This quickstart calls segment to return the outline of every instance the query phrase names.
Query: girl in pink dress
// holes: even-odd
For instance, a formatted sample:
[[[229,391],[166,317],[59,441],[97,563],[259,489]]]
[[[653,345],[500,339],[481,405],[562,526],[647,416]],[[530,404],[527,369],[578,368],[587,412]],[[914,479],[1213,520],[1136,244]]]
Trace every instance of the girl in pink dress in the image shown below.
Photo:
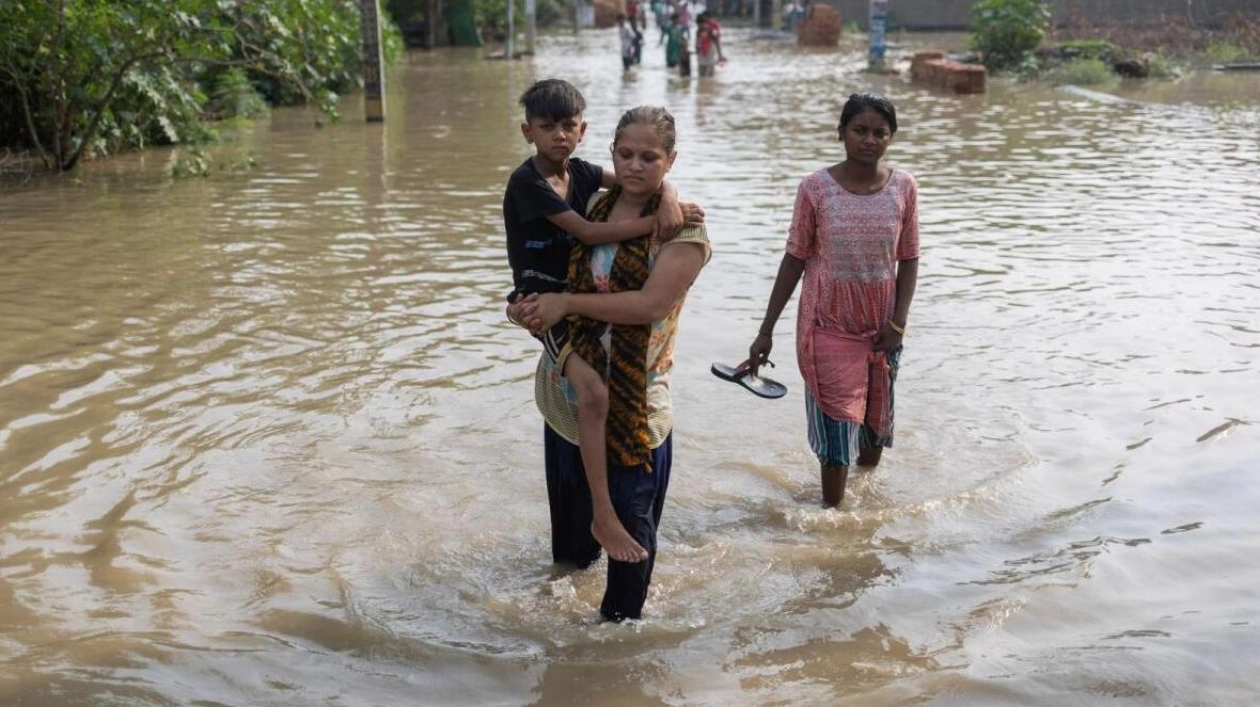
[[[746,367],[753,376],[772,352],[774,327],[799,281],[804,280],[797,320],[797,357],[806,389],[809,444],[819,459],[824,506],[838,506],[843,499],[848,470],[852,465],[875,466],[893,437],[893,387],[910,306],[916,286],[919,252],[916,180],[909,172],[880,163],[897,130],[895,107],[885,98],[869,94],[853,94],[842,109],[838,131],[847,159],[809,175],[799,185],[787,245],[759,332],[749,351]]]

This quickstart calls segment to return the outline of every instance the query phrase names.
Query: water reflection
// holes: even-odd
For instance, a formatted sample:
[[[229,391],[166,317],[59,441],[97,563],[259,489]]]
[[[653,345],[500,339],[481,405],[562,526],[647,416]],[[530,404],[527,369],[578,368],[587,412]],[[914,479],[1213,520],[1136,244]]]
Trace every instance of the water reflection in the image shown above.
[[[312,111],[283,111],[223,148],[237,164],[250,155],[256,167],[171,182],[172,153],[153,152],[86,166],[79,181],[46,179],[0,201],[0,637],[0,701],[35,703],[391,704],[423,694],[427,704],[678,704],[797,702],[805,704],[1060,704],[1073,698],[1226,705],[1254,702],[1245,662],[1255,653],[1254,483],[1257,314],[1259,110],[1254,76],[1203,77],[1176,84],[1122,84],[1107,95],[995,82],[988,96],[956,97],[861,72],[860,47],[818,53],[732,31],[729,63],[714,81],[676,79],[655,55],[625,78],[605,33],[543,38],[535,60],[504,65],[461,50],[415,54],[392,78],[388,124],[362,126],[348,98],[345,122],[316,131]],[[677,465],[648,620],[630,628],[595,622],[604,569],[557,575],[548,563],[540,422],[529,396],[537,345],[501,320],[508,279],[500,232],[502,183],[526,154],[516,97],[537,76],[573,79],[590,102],[584,157],[602,162],[619,112],[636,103],[665,103],[679,120],[681,155],[672,177],[683,196],[707,207],[716,256],[689,297],[676,370]],[[860,87],[886,91],[898,105],[904,127],[889,155],[920,176],[925,258],[905,361],[898,443],[878,472],[856,477],[843,512],[821,511],[798,398],[763,402],[708,375],[708,363],[740,356],[764,308],[798,179],[840,156],[833,129],[841,99]],[[789,363],[778,370],[794,392],[801,386]],[[790,362],[790,332],[777,345]]]

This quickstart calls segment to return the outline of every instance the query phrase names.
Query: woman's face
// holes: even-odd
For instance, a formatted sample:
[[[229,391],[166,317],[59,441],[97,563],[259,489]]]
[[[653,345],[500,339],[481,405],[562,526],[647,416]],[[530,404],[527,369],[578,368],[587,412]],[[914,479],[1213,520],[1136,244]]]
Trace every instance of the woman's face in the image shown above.
[[[893,133],[887,119],[877,111],[867,110],[857,115],[841,129],[840,136],[845,146],[847,159],[863,164],[876,165],[883,156],[893,138]]]
[[[661,186],[677,154],[667,154],[661,139],[650,125],[637,123],[626,127],[612,147],[612,157],[616,178],[624,193],[634,196],[646,197],[656,192]]]

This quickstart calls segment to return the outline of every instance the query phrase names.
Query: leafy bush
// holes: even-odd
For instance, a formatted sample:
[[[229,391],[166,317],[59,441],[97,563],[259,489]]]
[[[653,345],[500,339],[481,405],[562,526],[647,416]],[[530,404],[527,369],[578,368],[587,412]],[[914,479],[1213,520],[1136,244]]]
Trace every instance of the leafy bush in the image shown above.
[[[51,167],[69,171],[86,155],[158,143],[198,144],[211,136],[203,121],[206,110],[237,113],[256,108],[247,105],[252,91],[260,92],[272,103],[313,102],[332,114],[336,92],[359,84],[361,72],[360,21],[357,3],[341,0],[175,0],[0,0],[0,129],[4,142],[29,144]],[[383,39],[386,56],[398,56],[401,46],[396,29],[388,25]]]
[[[1073,58],[1088,59],[1095,59],[1109,62],[1124,53],[1116,45],[1109,41],[1100,39],[1090,39],[1088,40],[1070,40],[1055,45],[1054,49],[1064,56]]]
[[[232,67],[218,76],[215,82],[210,102],[207,107],[213,117],[221,119],[241,117],[246,118],[257,118],[267,113],[268,107],[267,103],[257,91],[244,70],[238,67]]]
[[[1039,0],[978,0],[972,6],[973,20],[970,29],[971,48],[981,53],[985,64],[995,70],[1019,67],[1041,42],[1050,16],[1048,6]]]
[[[1101,84],[1111,79],[1114,75],[1109,65],[1100,59],[1078,59],[1060,65],[1050,70],[1045,77],[1050,83],[1084,86]]]
[[[537,0],[536,9],[536,22],[539,27],[550,27],[567,21],[571,23],[574,13],[572,3],[565,4],[559,0]]]
[[[1159,79],[1172,79],[1177,78],[1180,72],[1176,66],[1164,55],[1160,53],[1153,53],[1146,56],[1146,63],[1148,67],[1150,78]]]
[[[1205,58],[1214,63],[1231,63],[1240,61],[1249,58],[1249,53],[1245,48],[1231,43],[1218,41],[1210,44],[1206,47],[1203,53]]]

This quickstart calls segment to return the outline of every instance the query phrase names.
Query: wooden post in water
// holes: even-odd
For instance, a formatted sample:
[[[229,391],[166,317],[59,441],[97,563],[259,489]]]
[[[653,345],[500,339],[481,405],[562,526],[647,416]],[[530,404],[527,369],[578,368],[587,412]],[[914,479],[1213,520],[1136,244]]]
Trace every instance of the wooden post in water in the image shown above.
[[[378,0],[360,0],[362,42],[363,46],[364,95],[365,117],[368,122],[381,122],[385,120],[384,83],[379,12]]]

